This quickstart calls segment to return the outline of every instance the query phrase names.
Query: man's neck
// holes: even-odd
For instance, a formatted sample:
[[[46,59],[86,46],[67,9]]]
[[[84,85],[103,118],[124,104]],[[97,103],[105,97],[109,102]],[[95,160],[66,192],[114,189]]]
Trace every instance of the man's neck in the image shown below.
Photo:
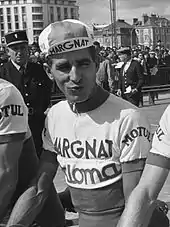
[[[126,64],[126,63],[131,61],[132,59],[130,56],[129,59],[128,57],[124,63]]]
[[[70,107],[73,112],[78,113],[83,113],[91,111],[97,108],[105,102],[109,96],[109,93],[103,89],[99,86],[96,86],[94,89],[93,93],[92,94],[89,98],[89,99],[83,102],[79,103],[69,103],[69,100],[68,102]]]
[[[27,63],[20,65],[16,63],[11,59],[12,64],[17,68],[18,71],[21,67],[26,67],[27,65]]]

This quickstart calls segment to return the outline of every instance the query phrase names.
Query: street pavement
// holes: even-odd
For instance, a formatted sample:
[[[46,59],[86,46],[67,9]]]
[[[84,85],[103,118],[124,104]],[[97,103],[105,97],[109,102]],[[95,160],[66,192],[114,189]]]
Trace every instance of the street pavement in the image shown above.
[[[158,100],[155,101],[155,105],[149,105],[148,98],[148,97],[146,94],[144,97],[144,106],[140,108],[145,112],[145,113],[147,116],[151,125],[152,131],[155,131],[156,128],[159,123],[160,118],[166,108],[170,102],[170,92],[165,93],[159,94],[159,96]],[[163,200],[168,203],[169,209],[170,207],[170,174],[165,183],[165,184],[162,189],[159,196],[159,199]],[[54,180],[54,182],[58,192],[64,190],[66,187],[64,176],[64,175],[60,169],[59,170]],[[68,213],[66,215],[68,219],[77,219],[77,215],[76,214]],[[169,211],[168,216],[170,219],[170,213]]]

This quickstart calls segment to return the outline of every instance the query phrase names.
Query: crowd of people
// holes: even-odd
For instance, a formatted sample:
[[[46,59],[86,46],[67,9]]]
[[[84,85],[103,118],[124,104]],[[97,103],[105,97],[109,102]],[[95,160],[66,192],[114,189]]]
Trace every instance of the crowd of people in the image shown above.
[[[0,223],[7,219],[6,227],[28,227],[32,225],[43,227],[66,227],[65,210],[79,212],[79,227],[86,227],[136,227],[141,226],[148,227],[169,227],[169,222],[164,207],[157,202],[157,197],[167,177],[170,167],[169,159],[170,143],[170,110],[168,106],[160,121],[160,124],[153,137],[147,117],[139,107],[142,102],[142,86],[146,83],[150,84],[150,78],[156,74],[158,66],[169,66],[169,52],[163,48],[160,41],[154,52],[151,47],[143,49],[139,46],[135,48],[126,47],[104,49],[94,38],[88,26],[79,20],[67,20],[52,23],[43,30],[39,38],[39,43],[29,46],[26,31],[15,31],[5,35],[7,56],[1,58],[0,73],[0,199]],[[54,186],[53,180],[60,166],[64,173],[68,188],[63,192],[58,194]],[[51,107],[51,91],[54,82],[66,98]],[[157,94],[151,92],[150,96],[153,103]]]
[[[151,47],[138,45],[131,48],[131,58],[139,62],[142,68],[142,73],[144,77],[143,80],[142,86],[160,85],[161,80],[157,81],[157,77],[154,76],[158,74],[158,69],[162,67],[170,67],[170,50],[165,48],[162,44],[159,39],[155,48]],[[116,94],[119,85],[120,79],[120,68],[122,67],[121,60],[119,56],[119,50],[122,48],[110,47],[102,47],[98,41],[94,41],[94,43],[98,57],[99,65],[99,69],[97,75],[97,80],[98,84],[108,91],[112,93]],[[46,57],[44,53],[40,49],[38,43],[34,42],[33,44],[29,45],[29,57],[28,61],[42,65],[46,62]],[[0,54],[0,63],[2,64],[8,61],[9,56],[7,52],[7,48],[5,47],[1,47]],[[154,105],[156,100],[158,100],[158,92],[149,92],[149,104]],[[143,106],[143,96],[140,91],[140,100],[137,104],[137,106]],[[53,88],[54,92],[56,91],[55,86]]]

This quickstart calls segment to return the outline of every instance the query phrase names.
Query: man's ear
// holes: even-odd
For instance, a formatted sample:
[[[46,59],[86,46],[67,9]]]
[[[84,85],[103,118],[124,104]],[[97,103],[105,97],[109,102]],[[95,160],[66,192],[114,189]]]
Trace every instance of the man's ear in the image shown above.
[[[50,80],[54,80],[54,79],[51,72],[51,67],[46,63],[43,64],[44,69]]]

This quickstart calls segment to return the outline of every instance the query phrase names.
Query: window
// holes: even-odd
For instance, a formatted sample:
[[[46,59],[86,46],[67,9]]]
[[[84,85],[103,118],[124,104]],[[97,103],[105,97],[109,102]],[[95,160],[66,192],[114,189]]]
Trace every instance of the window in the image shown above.
[[[14,18],[15,18],[15,22],[19,21],[19,19],[18,15],[15,15]]]
[[[8,23],[8,30],[11,30],[12,28],[11,23]]]
[[[19,4],[19,0],[16,0],[16,4]]]
[[[155,33],[158,34],[159,34],[159,29],[155,29]]]
[[[3,15],[3,8],[0,8],[0,15]]]
[[[19,23],[15,23],[15,28],[16,30],[19,29]]]
[[[22,21],[25,22],[26,22],[27,18],[26,19],[26,15],[23,14],[22,17]]]
[[[27,0],[24,0],[23,3],[26,4],[27,2]]]
[[[23,29],[26,29],[27,27],[27,26],[26,22],[23,22]]]
[[[1,37],[4,37],[5,34],[4,31],[1,31]]]
[[[41,7],[32,7],[32,12],[35,13],[43,13],[43,8]]]
[[[4,0],[2,0],[1,3],[1,5],[4,5]]]
[[[8,0],[8,4],[12,4],[12,0]]]
[[[75,17],[74,8],[71,8],[70,11],[71,15],[71,19],[74,19]]]
[[[61,19],[61,8],[59,7],[57,7],[57,20],[60,21]]]
[[[7,8],[6,11],[7,11],[7,15],[11,14],[11,8]]]
[[[22,14],[25,14],[26,12],[26,8],[25,7],[21,7],[22,11]]]
[[[14,14],[18,14],[18,7],[14,7]]]
[[[3,16],[0,16],[0,22],[4,22],[4,20]]]
[[[160,36],[159,35],[157,36],[156,37],[157,42],[159,39],[160,41]]]
[[[41,14],[35,15],[37,14],[33,15],[32,14],[32,19],[33,21],[38,20],[43,20],[43,15]]]
[[[4,24],[1,23],[1,30],[4,30]]]
[[[53,7],[50,7],[50,21],[53,22],[54,22],[54,12]]]
[[[7,22],[11,22],[11,16],[7,16]]]
[[[64,19],[67,19],[68,17],[68,9],[66,8],[64,8]]]
[[[36,36],[40,35],[40,34],[42,30],[33,30],[33,35]]]
[[[42,28],[43,26],[43,22],[33,22],[33,28]]]

